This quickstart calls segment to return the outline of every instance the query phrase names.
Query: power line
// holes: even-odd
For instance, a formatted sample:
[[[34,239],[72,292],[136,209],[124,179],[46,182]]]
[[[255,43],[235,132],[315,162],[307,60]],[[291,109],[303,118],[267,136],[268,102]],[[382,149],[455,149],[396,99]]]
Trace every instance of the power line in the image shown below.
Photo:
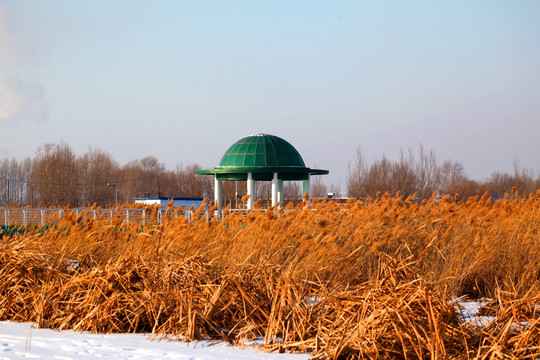
[[[158,175],[147,176],[143,177],[128,179],[112,181],[107,181],[91,183],[72,183],[74,182],[64,183],[51,182],[35,181],[29,180],[27,177],[26,179],[15,177],[6,177],[0,178],[5,182],[16,182],[25,183],[33,185],[59,186],[87,186],[106,185],[111,182],[118,183],[124,183],[134,181],[144,180],[152,178],[158,178]]]

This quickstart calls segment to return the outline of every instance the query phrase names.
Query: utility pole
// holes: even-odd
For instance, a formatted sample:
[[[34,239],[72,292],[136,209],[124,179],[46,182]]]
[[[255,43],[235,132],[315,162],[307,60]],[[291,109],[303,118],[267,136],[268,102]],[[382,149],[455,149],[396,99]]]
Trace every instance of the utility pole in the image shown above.
[[[157,196],[160,198],[162,194],[161,193],[160,188],[159,177],[160,176],[156,175],[157,183]]]

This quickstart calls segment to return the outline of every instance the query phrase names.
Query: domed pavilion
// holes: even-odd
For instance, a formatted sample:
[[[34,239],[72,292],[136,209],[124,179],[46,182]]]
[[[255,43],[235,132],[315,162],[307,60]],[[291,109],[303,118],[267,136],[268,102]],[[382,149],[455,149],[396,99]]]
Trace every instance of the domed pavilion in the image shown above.
[[[271,181],[272,206],[282,201],[282,189],[283,181],[303,181],[303,193],[310,193],[310,175],[327,175],[329,170],[313,169],[306,167],[300,154],[290,143],[277,136],[261,133],[242,138],[229,147],[222,157],[219,165],[213,169],[196,171],[197,174],[206,175],[214,175],[215,183],[214,194],[219,211],[222,207],[222,181],[247,181],[247,193],[250,197],[247,204],[247,209],[252,209],[255,198],[255,181]]]

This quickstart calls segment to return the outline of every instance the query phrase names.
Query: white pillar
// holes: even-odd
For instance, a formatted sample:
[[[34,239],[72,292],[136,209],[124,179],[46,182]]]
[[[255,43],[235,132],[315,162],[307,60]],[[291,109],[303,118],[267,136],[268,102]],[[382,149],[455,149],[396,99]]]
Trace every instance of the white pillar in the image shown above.
[[[283,205],[283,181],[282,179],[278,179],[278,199],[277,199],[280,204],[279,203],[279,207],[280,209]]]
[[[247,180],[247,195],[250,195],[247,205],[247,209],[253,209],[254,197],[254,184],[253,175],[252,173],[248,173]]]
[[[222,180],[218,180],[217,175],[215,175],[214,185],[214,198],[217,205],[217,209],[219,212],[222,208]]]
[[[271,195],[272,201],[271,205],[274,206],[277,204],[279,196],[279,183],[278,174],[276,171],[273,176],[271,188]]]
[[[311,198],[310,180],[310,175],[308,174],[306,179],[303,180],[303,195],[304,197],[307,192]]]

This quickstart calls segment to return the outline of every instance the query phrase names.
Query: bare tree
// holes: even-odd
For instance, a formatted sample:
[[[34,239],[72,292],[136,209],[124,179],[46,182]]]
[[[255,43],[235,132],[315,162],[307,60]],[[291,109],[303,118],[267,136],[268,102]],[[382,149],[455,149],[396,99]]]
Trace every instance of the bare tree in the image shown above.
[[[514,173],[514,177],[515,185],[514,183],[515,190],[523,194],[533,193],[535,189],[535,181],[532,169],[526,169],[522,168],[518,160],[514,160],[513,165]]]
[[[162,193],[161,188],[159,180],[159,176],[165,171],[165,165],[159,161],[156,157],[152,156],[148,156],[138,161],[143,175],[143,181],[145,188],[145,193],[150,194],[156,193],[154,194],[161,197]]]
[[[46,144],[38,149],[37,156],[31,176],[32,182],[35,184],[38,195],[38,202],[40,206],[79,206],[78,176],[75,156],[70,146],[62,142],[58,144]]]
[[[419,153],[420,151],[419,159],[416,165],[417,189],[417,195],[422,198],[429,198],[433,193],[435,191],[439,190],[440,184],[439,169],[433,149],[426,153],[426,151],[421,143]]]
[[[271,182],[269,181],[256,181],[255,184],[255,199],[261,201],[265,204],[263,205],[268,205],[269,202],[271,198]]]
[[[326,185],[323,181],[321,176],[313,176],[311,181],[311,192],[310,197],[315,198],[323,198],[327,196],[327,189]]]
[[[199,164],[192,164],[185,167],[181,174],[180,180],[182,185],[182,192],[180,196],[209,198],[213,196],[213,191],[212,178],[209,176],[205,176],[197,175],[195,171],[202,169]]]
[[[81,187],[81,203],[87,205],[96,204],[100,206],[104,206],[115,203],[116,188],[111,191],[109,184],[116,185],[119,167],[109,154],[98,148],[96,149],[91,149],[77,160],[77,165],[79,170]]]
[[[391,176],[389,187],[384,191],[388,191],[392,193],[396,193],[399,191],[402,195],[406,197],[414,195],[418,190],[418,179],[415,168],[415,158],[410,148],[408,152],[408,158],[403,151],[401,151],[399,160],[392,165]]]
[[[30,181],[32,172],[34,167],[34,160],[28,157],[22,161],[21,166],[22,171],[20,177],[21,180],[24,180],[26,189],[24,193],[24,199],[21,200],[21,204],[31,206],[38,206],[38,197],[37,193],[36,184]]]
[[[490,176],[485,183],[486,190],[490,196],[497,198],[501,197],[505,195],[505,193],[510,193],[515,184],[515,178],[509,174],[497,172],[493,172]]]
[[[29,201],[29,184],[28,179],[31,169],[31,160],[28,158],[21,162],[20,162],[15,159],[5,159],[0,162],[0,204],[10,206],[17,206],[32,205]]]
[[[347,192],[350,197],[355,197],[359,198],[365,195],[365,190],[363,187],[364,178],[367,172],[367,167],[365,159],[362,151],[359,146],[356,151],[356,156],[355,161],[353,165],[349,164],[348,174],[347,181]]]
[[[284,181],[283,184],[282,192],[282,196],[284,204],[282,205],[285,205],[287,201],[295,200],[299,200],[303,198],[303,196],[301,193],[302,187],[300,182],[296,181]]]
[[[426,151],[421,144],[417,159],[409,148],[407,155],[401,150],[399,161],[392,161],[385,156],[368,166],[363,157],[361,150],[357,150],[357,154],[354,166],[349,168],[348,183],[348,192],[351,197],[366,197],[386,192],[393,194],[400,193],[406,197],[415,195],[421,198],[429,198],[435,191],[439,191],[444,186],[448,187],[451,181],[457,181],[459,168],[457,164],[445,163],[442,168],[438,166],[434,151]]]
[[[384,154],[382,159],[375,162],[370,166],[361,184],[362,196],[372,196],[379,192],[384,192],[388,191],[394,193],[398,190],[393,189],[392,166],[391,162]]]
[[[462,164],[454,161],[445,160],[439,169],[440,187],[440,191],[445,194],[455,195],[456,189],[468,180],[464,172],[464,168]]]
[[[152,156],[149,156],[142,159],[129,162],[120,169],[119,174],[119,180],[116,182],[122,201],[131,201],[131,198],[149,196],[158,196],[162,195],[159,177],[165,170],[165,166],[156,158]]]

